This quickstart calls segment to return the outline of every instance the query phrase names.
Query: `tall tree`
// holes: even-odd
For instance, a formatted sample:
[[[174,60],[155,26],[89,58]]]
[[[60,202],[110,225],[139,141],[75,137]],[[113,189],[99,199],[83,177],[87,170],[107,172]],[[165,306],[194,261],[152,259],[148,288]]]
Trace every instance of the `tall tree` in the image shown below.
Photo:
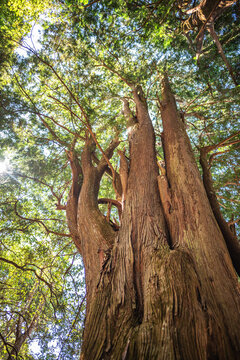
[[[84,262],[86,289],[86,315],[81,353],[82,359],[238,359],[240,348],[238,336],[240,299],[236,270],[239,274],[239,242],[220,212],[217,196],[224,201],[223,205],[227,208],[230,191],[217,188],[221,172],[225,171],[225,183],[237,183],[237,148],[239,143],[237,91],[216,59],[203,73],[193,62],[184,36],[177,31],[179,10],[167,1],[150,4],[140,2],[106,1],[80,2],[69,1],[64,3],[61,22],[47,26],[40,53],[26,45],[29,57],[18,61],[13,70],[14,88],[8,89],[15,101],[10,100],[10,104],[19,105],[26,115],[13,120],[10,129],[17,139],[10,145],[25,155],[23,162],[17,154],[13,155],[16,163],[23,164],[21,173],[12,171],[12,176],[24,177],[48,188],[52,198],[49,204],[44,194],[36,209],[29,209],[35,202],[20,200],[13,207],[8,205],[23,222],[27,221],[56,236],[56,247],[60,236],[70,235]],[[66,227],[40,215],[47,214],[54,201],[56,208],[55,214],[65,211],[70,234],[66,234]],[[231,172],[225,159],[215,164],[219,155],[228,156]],[[9,120],[9,105],[6,101],[3,115]],[[235,220],[225,208],[225,214],[232,225]],[[202,180],[197,160],[201,152]],[[25,301],[30,304],[31,291]],[[147,19],[138,27],[143,16]],[[223,74],[221,79],[216,78],[216,74]],[[71,175],[71,186],[66,182]],[[20,201],[22,213],[17,210]],[[26,217],[27,211],[35,215]],[[9,141],[4,142],[5,147],[9,147]],[[235,208],[238,204],[231,198]]]

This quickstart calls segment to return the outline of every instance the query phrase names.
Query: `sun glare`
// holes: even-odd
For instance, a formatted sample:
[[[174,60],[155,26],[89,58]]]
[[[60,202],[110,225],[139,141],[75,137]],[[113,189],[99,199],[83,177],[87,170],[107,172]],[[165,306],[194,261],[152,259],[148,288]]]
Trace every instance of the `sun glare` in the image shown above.
[[[5,159],[4,161],[0,161],[0,173],[4,173],[7,172],[8,165],[8,161]]]

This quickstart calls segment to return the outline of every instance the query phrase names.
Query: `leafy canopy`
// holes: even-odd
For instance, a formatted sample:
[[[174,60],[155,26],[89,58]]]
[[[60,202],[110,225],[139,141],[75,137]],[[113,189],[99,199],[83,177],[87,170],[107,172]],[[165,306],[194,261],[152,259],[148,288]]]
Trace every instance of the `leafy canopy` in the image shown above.
[[[1,311],[0,316],[1,350],[6,359],[16,341],[18,324],[22,325],[22,334],[26,333],[29,324],[34,323],[30,339],[27,335],[20,352],[23,359],[77,359],[80,347],[84,312],[84,296],[82,263],[70,236],[66,221],[64,209],[71,186],[71,170],[66,152],[74,148],[79,159],[89,130],[93,131],[99,144],[96,153],[98,159],[114,137],[118,135],[121,141],[119,148],[127,148],[126,124],[122,111],[122,98],[127,97],[134,113],[134,105],[132,101],[131,84],[141,84],[145,92],[156,135],[156,148],[159,160],[163,158],[161,142],[161,123],[159,107],[161,71],[167,67],[171,83],[198,162],[200,147],[221,143],[233,134],[231,140],[209,152],[209,164],[213,176],[215,189],[226,221],[236,221],[239,210],[238,192],[239,188],[239,129],[239,94],[210,36],[206,32],[202,54],[197,63],[194,43],[196,29],[192,29],[187,37],[182,28],[182,22],[187,19],[186,9],[193,7],[193,2],[187,2],[186,8],[179,6],[180,2],[164,1],[153,3],[138,1],[64,1],[53,4],[33,1],[3,1],[0,19],[0,43],[2,74],[7,70],[10,82],[3,84],[0,97],[1,105],[1,158],[9,157],[8,171],[0,174],[1,188],[0,227],[1,235],[0,253],[1,261]],[[237,58],[239,54],[237,31],[239,25],[235,5],[230,8],[216,21],[215,26],[227,56],[237,74]],[[21,42],[24,55],[14,54],[12,68],[4,66],[16,45],[30,30],[33,23],[45,10],[48,6],[48,17],[41,16],[41,48],[37,50],[26,42]],[[114,197],[111,180],[106,173],[101,183],[99,197],[108,198]],[[40,355],[33,355],[30,341],[36,341],[40,347]],[[110,161],[116,171],[119,166],[119,159],[116,153]],[[107,206],[101,205],[101,210],[106,216]],[[117,221],[117,211],[111,215]],[[193,46],[189,46],[189,35]]]

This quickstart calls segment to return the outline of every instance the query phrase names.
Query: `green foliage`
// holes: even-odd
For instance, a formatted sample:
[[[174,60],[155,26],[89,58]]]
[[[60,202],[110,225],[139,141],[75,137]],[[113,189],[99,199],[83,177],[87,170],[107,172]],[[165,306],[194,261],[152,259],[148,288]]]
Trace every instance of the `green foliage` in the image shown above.
[[[178,107],[184,119],[197,161],[200,147],[217,144],[235,133],[234,143],[214,150],[209,154],[214,184],[226,220],[235,219],[240,210],[237,195],[239,188],[238,151],[239,89],[235,87],[220,57],[216,57],[214,48],[210,38],[206,36],[203,55],[198,65],[194,59],[195,53],[190,49],[186,38],[180,30],[179,14],[174,2],[164,1],[151,4],[140,1],[69,1],[63,1],[49,10],[54,18],[43,20],[41,48],[38,52],[25,43],[26,55],[14,57],[14,63],[7,73],[12,82],[3,87],[0,96],[1,159],[8,157],[10,165],[7,172],[0,174],[1,187],[0,226],[1,237],[0,255],[2,259],[0,283],[0,298],[1,304],[0,333],[10,345],[2,344],[1,350],[5,358],[16,340],[16,331],[19,320],[24,314],[23,329],[31,322],[39,306],[43,304],[30,339],[25,341],[19,354],[25,359],[77,359],[80,347],[84,312],[82,262],[69,236],[64,211],[56,210],[56,204],[65,206],[71,185],[71,172],[66,152],[74,146],[80,160],[88,127],[92,129],[100,146],[104,149],[117,134],[121,141],[119,148],[125,149],[128,155],[126,125],[122,110],[122,97],[128,97],[133,112],[135,111],[130,84],[141,84],[146,95],[150,113],[155,130],[158,158],[163,158],[161,142],[161,123],[158,98],[161,98],[160,83],[162,69],[167,67],[171,83],[176,96]],[[7,2],[3,2],[3,12],[0,19],[0,32],[6,33],[5,40],[11,41],[10,52],[15,47],[13,39],[18,41],[31,29],[31,24],[45,8],[40,1],[16,1],[9,7]],[[217,21],[216,27],[224,41],[227,56],[235,67],[239,50],[236,42],[236,28],[239,24],[233,7]],[[106,175],[102,179],[99,197],[114,197],[111,179]],[[31,354],[31,341],[39,343],[40,355]],[[116,170],[119,166],[119,158],[116,153],[110,161]],[[101,210],[106,216],[107,206],[101,205]],[[118,213],[114,210],[111,217],[118,219]],[[95,153],[99,159],[102,155],[98,148]],[[9,53],[4,51],[6,60]],[[234,21],[230,27],[230,17]]]
[[[40,0],[2,0],[0,6],[0,78],[1,82],[6,83],[6,67],[11,66],[11,59],[13,54],[13,50],[18,47],[18,45],[22,38],[28,34],[31,29],[34,22],[38,20],[41,13],[49,7],[51,3],[51,0],[48,0],[43,2]]]
[[[52,189],[39,181],[47,178],[45,169],[41,173],[41,166],[44,166],[42,152],[33,153],[29,150],[21,153],[21,144],[19,153],[13,154],[10,160],[13,171],[9,170],[8,174],[1,175],[1,219],[0,223],[1,235],[0,255],[1,265],[1,277],[0,289],[1,297],[0,330],[1,334],[9,344],[8,348],[9,352],[16,341],[19,318],[23,320],[21,328],[22,335],[34,320],[36,311],[39,315],[34,324],[34,337],[43,351],[43,359],[55,359],[61,350],[61,359],[72,359],[78,356],[82,330],[81,326],[83,319],[85,305],[83,301],[84,295],[83,287],[84,283],[81,260],[70,238],[63,235],[68,232],[64,215],[53,209],[57,200],[54,196]],[[31,342],[25,342],[20,353],[24,359],[30,358]],[[56,177],[54,185],[57,187],[58,182],[57,177],[58,172],[52,169]],[[6,347],[1,344],[1,353],[6,351]],[[56,348],[53,355],[51,346]],[[71,346],[65,344],[70,340]],[[33,163],[32,155],[36,156]],[[34,181],[31,175],[36,177]],[[21,162],[23,156],[25,161]],[[48,159],[44,157],[44,162]],[[62,191],[61,185],[59,191]]]

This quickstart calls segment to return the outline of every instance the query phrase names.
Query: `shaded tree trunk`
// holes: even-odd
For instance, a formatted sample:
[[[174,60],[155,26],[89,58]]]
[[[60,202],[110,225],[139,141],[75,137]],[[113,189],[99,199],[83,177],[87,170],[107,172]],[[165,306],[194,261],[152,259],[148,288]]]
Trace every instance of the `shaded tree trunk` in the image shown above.
[[[218,52],[222,58],[228,70],[235,85],[237,86],[238,84],[237,80],[232,67],[229,62],[223,50],[222,46],[216,33],[214,29],[214,25],[213,23],[209,25],[208,24],[207,29],[209,32],[217,47],[218,51]]]
[[[86,275],[87,309],[81,360],[111,359],[115,360],[136,359],[202,359],[238,359],[240,347],[239,341],[240,325],[239,319],[240,301],[237,279],[223,236],[215,219],[202,182],[182,120],[178,114],[175,102],[166,75],[163,82],[161,109],[164,130],[163,141],[166,166],[166,172],[159,176],[155,150],[155,137],[145,98],[141,88],[137,87],[133,89],[133,98],[136,105],[135,121],[129,129],[130,162],[127,183],[125,187],[124,204],[119,231],[115,231],[98,209],[98,191],[101,178],[108,165],[103,158],[96,167],[92,164],[93,142],[88,140],[82,155],[83,182],[78,202],[77,218],[78,230]],[[114,141],[105,152],[109,159],[118,142]],[[131,114],[127,101],[124,101],[124,114],[129,118]]]
[[[224,218],[223,218],[214,188],[210,169],[207,157],[209,151],[209,147],[204,147],[200,149],[200,162],[202,167],[203,173],[203,181],[205,189],[215,217],[218,224],[224,237],[231,259],[238,276],[240,276],[240,244],[238,241],[236,234],[233,233]]]

